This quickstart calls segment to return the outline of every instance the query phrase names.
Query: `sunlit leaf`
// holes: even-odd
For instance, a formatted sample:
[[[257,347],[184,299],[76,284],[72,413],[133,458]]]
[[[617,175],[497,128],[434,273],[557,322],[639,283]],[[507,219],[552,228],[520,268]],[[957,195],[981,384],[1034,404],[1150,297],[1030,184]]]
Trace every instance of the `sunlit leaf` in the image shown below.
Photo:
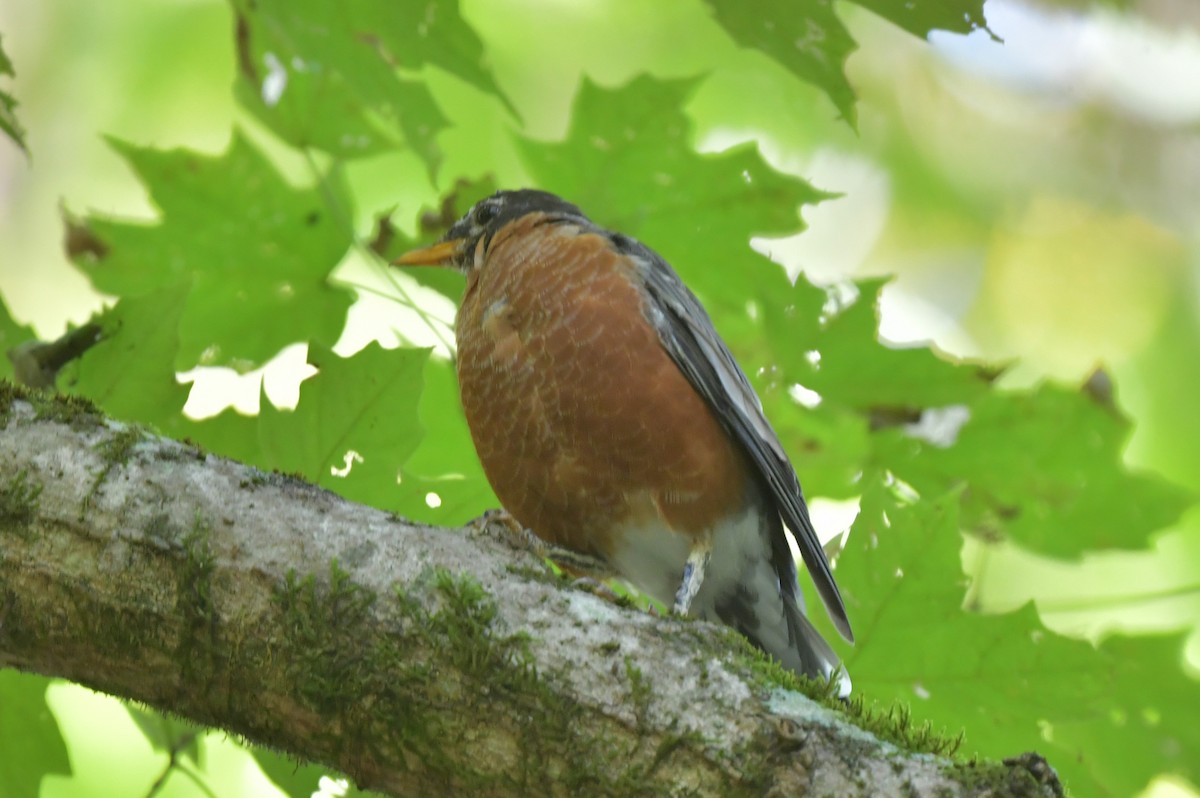
[[[126,297],[96,318],[102,329],[101,339],[76,362],[67,366],[60,378],[60,388],[89,398],[116,418],[156,424],[166,431],[174,431],[188,396],[188,388],[176,381],[174,363],[179,345],[179,327],[189,290],[187,282],[169,285],[141,296]]]
[[[46,701],[46,691],[52,680],[41,676],[23,674],[11,669],[0,669],[0,785],[0,794],[18,796],[37,796],[44,775],[70,775],[72,771],[66,746],[57,722]]]
[[[844,118],[853,125],[856,117],[854,105],[855,96],[843,71],[846,58],[856,48],[856,44],[834,11],[833,3],[828,0],[799,0],[785,5],[769,0],[708,0],[718,21],[741,46],[760,50],[781,63],[799,78],[815,85],[827,94]]]
[[[258,422],[258,442],[267,465],[280,471],[297,473],[354,500],[390,509],[395,498],[400,470],[422,436],[417,410],[422,388],[422,372],[429,350],[407,349],[385,349],[374,342],[349,358],[341,358],[330,351],[310,344],[308,360],[319,372],[301,385],[299,404],[294,411],[277,410],[264,399]]]
[[[1189,709],[1200,705],[1200,682],[1183,672],[1183,634],[1151,636],[1115,636],[1100,644],[1098,654],[1103,667],[1090,680],[1090,694],[1104,697],[1098,706],[1085,700],[1047,717],[1048,755],[1070,779],[1077,795],[1111,796],[1115,798],[1137,794],[1151,777],[1159,773],[1174,773],[1194,784],[1200,779],[1200,761],[1193,755],[1200,750],[1200,728]]]
[[[966,34],[987,27],[983,0],[906,0],[899,2],[892,0],[850,0],[856,4],[870,10],[900,27],[918,36],[924,37],[934,30],[941,30]]]
[[[255,747],[250,752],[266,777],[290,798],[310,798],[322,785],[322,779],[337,779],[345,781],[345,791],[337,793],[344,798],[357,798],[361,796],[371,796],[379,794],[357,789],[352,780],[336,775],[327,768],[319,765],[305,764],[275,752]]]
[[[243,104],[290,143],[299,147],[314,147],[347,159],[410,146],[433,172],[441,158],[434,138],[447,122],[424,83],[400,75],[397,69],[415,70],[432,63],[467,80],[485,91],[499,92],[483,65],[482,44],[460,17],[456,0],[432,0],[420,3],[396,3],[385,0],[355,0],[334,4],[305,0],[264,0],[238,3],[239,96]]]
[[[894,470],[924,495],[934,495],[958,483],[968,487],[963,499],[964,522],[971,530],[986,536],[1008,536],[1041,553],[1064,558],[1077,557],[1086,550],[1146,548],[1153,533],[1175,522],[1196,496],[1153,475],[1133,473],[1124,465],[1121,455],[1130,431],[1127,422],[1082,392],[1045,385],[1031,392],[991,392],[972,405],[971,415],[951,447],[911,446],[907,454],[889,460]],[[904,447],[888,442],[885,447],[894,451]]]
[[[395,509],[419,520],[444,525],[460,525],[490,509],[500,506],[482,470],[461,406],[453,364],[431,358],[425,366],[425,381],[420,406],[420,418],[424,433],[422,442],[405,466],[402,488],[405,503]],[[425,496],[436,493],[436,507],[431,507]]]
[[[790,295],[766,300],[763,307],[775,340],[774,360],[784,371],[783,378],[789,383],[799,383],[834,403],[865,411],[909,408],[914,410],[970,402],[984,395],[996,373],[994,369],[985,369],[938,355],[928,347],[895,347],[881,343],[878,334],[878,300],[886,280],[865,280],[854,285],[859,295],[849,304],[840,306],[824,293],[813,288],[801,276]]]
[[[263,469],[270,469],[271,465],[258,443],[258,415],[242,415],[235,408],[229,407],[215,416],[201,420],[185,419],[180,433],[215,454]]]
[[[1032,605],[1002,615],[982,615],[962,611],[967,584],[960,565],[957,497],[954,493],[908,505],[896,500],[880,481],[871,479],[836,575],[846,594],[858,642],[845,661],[859,691],[885,701],[895,699],[911,705],[914,717],[955,733],[965,726],[968,750],[996,758],[1027,750],[1043,750],[1078,794],[1122,796],[1137,793],[1157,772],[1195,773],[1187,751],[1200,750],[1200,730],[1185,713],[1162,712],[1162,707],[1200,706],[1200,684],[1180,672],[1182,642],[1179,638],[1115,639],[1099,647],[1056,634],[1042,626]],[[1107,746],[1112,756],[1099,754]]]
[[[13,365],[9,358],[3,355],[14,347],[35,337],[32,328],[26,325],[21,325],[12,319],[7,306],[0,297],[0,379],[13,379]]]
[[[309,339],[332,344],[340,333],[351,298],[349,292],[330,283],[327,276],[340,261],[351,240],[345,221],[333,217],[327,200],[331,195],[339,207],[347,206],[337,174],[328,176],[322,188],[296,189],[288,184],[241,135],[235,135],[227,152],[215,157],[184,150],[153,150],[113,141],[114,146],[132,164],[163,216],[157,224],[136,224],[92,216],[86,226],[98,243],[75,258],[99,290],[121,296],[139,296],[188,279],[190,286],[179,327],[178,371],[198,365],[229,365],[244,371],[262,364],[288,344]]]
[[[855,94],[844,73],[846,58],[858,47],[828,0],[799,0],[785,5],[767,0],[707,0],[717,20],[741,46],[760,50],[778,62],[799,78],[818,87],[829,97],[840,113],[852,126],[856,123]],[[982,0],[852,0],[910,32],[923,37],[936,30],[966,33],[986,27]]]
[[[187,722],[175,717],[145,709],[134,704],[124,703],[125,708],[134,722],[155,750],[163,753],[181,755],[199,766],[203,766],[202,727]]]
[[[189,422],[183,430],[190,438],[216,453],[264,469],[296,474],[351,499],[380,508],[404,512],[425,510],[425,492],[410,484],[402,469],[424,435],[417,405],[431,402],[423,389],[423,372],[427,367],[428,349],[386,349],[374,343],[346,359],[310,343],[308,362],[319,370],[301,385],[299,401],[294,410],[277,410],[263,394],[259,416],[244,416],[229,408],[211,419]],[[447,408],[441,407],[432,416],[438,424]]]

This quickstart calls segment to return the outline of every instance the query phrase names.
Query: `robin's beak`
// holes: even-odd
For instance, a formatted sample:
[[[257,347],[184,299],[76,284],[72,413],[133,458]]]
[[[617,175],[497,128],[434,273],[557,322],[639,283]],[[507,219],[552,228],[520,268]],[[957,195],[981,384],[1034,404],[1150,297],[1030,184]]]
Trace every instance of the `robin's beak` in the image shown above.
[[[467,240],[463,238],[439,242],[428,247],[411,250],[392,261],[392,265],[401,266],[451,266],[458,256],[464,250]]]

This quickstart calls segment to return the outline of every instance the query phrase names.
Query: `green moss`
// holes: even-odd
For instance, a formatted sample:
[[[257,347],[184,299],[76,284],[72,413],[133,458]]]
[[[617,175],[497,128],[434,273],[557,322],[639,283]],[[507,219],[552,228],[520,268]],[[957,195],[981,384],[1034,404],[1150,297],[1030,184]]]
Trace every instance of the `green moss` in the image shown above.
[[[261,472],[255,471],[250,477],[241,481],[238,487],[245,489],[262,487],[268,484],[267,476]]]
[[[764,691],[780,688],[802,693],[815,700],[836,709],[835,704],[829,703],[824,699],[829,689],[820,683],[802,678],[784,667],[750,643],[743,635],[728,627],[720,627],[716,632],[717,646],[731,658],[733,664],[743,669],[751,678],[752,686]],[[704,645],[703,641],[699,641],[699,645]]]
[[[156,544],[174,544],[182,541],[181,529],[172,520],[169,514],[165,512],[159,512],[151,516],[142,527],[143,534],[146,540]]]
[[[135,446],[144,436],[143,430],[133,425],[125,425],[115,431],[96,445],[95,449],[103,458],[104,466],[96,475],[88,492],[83,499],[83,509],[87,509],[95,495],[114,467],[121,466],[127,462]]]
[[[289,640],[302,655],[288,671],[295,676],[299,693],[311,707],[324,713],[344,712],[359,697],[362,686],[359,681],[367,675],[362,670],[363,653],[353,638],[375,601],[375,594],[357,585],[335,559],[331,561],[327,582],[320,582],[313,574],[300,579],[294,571],[289,572],[282,587],[274,595],[282,614]]]
[[[12,480],[0,488],[0,526],[27,539],[33,536],[31,525],[36,515],[43,486],[31,478],[26,470],[20,470]]]
[[[58,394],[41,391],[30,391],[23,397],[33,405],[37,419],[61,422],[75,428],[98,425],[104,422],[104,416],[101,410],[91,401],[82,397],[66,394]]]
[[[696,731],[691,731],[679,734],[666,734],[656,749],[649,771],[653,772],[676,751],[682,749],[699,747],[703,745],[705,741],[703,735]]]
[[[210,546],[211,526],[198,514],[191,528],[181,539],[184,556],[177,575],[176,612],[183,622],[183,628],[176,652],[176,658],[184,674],[191,680],[209,679],[215,671],[215,648],[217,620],[212,601],[212,576],[215,569],[215,562]]]
[[[95,448],[102,456],[109,465],[122,465],[126,463],[135,445],[144,437],[141,429],[133,425],[124,425],[119,429],[115,430],[112,435],[99,443]]]
[[[505,565],[506,572],[525,580],[560,588],[569,580],[556,569],[547,568],[543,565],[532,565],[523,563],[519,564],[510,563]]]
[[[442,750],[446,733],[445,702],[464,700],[464,690],[455,688],[449,671],[439,672],[418,652],[445,650],[447,636],[454,632],[458,649],[454,657],[469,673],[482,673],[497,657],[499,640],[482,647],[462,643],[462,639],[473,640],[481,636],[492,615],[477,586],[450,580],[444,583],[452,607],[434,615],[427,614],[419,601],[400,591],[397,596],[403,624],[393,635],[364,637],[364,628],[378,601],[375,593],[357,584],[337,560],[331,561],[327,575],[288,575],[273,597],[286,632],[285,674],[294,685],[299,700],[331,720],[325,739],[337,749],[355,752],[381,750],[406,751],[430,772],[443,774],[447,784],[481,786],[478,776],[463,772],[461,764]]]
[[[734,663],[744,668],[759,689],[785,689],[801,693],[829,709],[847,717],[852,724],[906,751],[952,758],[963,745],[964,733],[951,736],[934,729],[929,722],[914,723],[909,706],[898,701],[886,707],[869,702],[860,694],[845,700],[839,697],[836,680],[812,679],[800,676],[784,668],[776,661],[761,652],[735,631],[723,628],[720,633],[723,644],[732,652]]]
[[[537,682],[537,676],[533,658],[529,650],[530,637],[523,633],[499,634],[493,627],[499,608],[480,584],[469,575],[455,575],[443,568],[433,571],[433,582],[445,606],[436,613],[426,616],[421,627],[447,642],[451,661],[470,676],[486,679],[497,687],[511,692],[523,692]]]
[[[620,772],[619,755],[614,753],[612,771],[596,773],[569,756],[579,723],[580,707],[562,698],[538,672],[530,648],[532,639],[524,633],[507,633],[495,626],[499,608],[484,588],[469,575],[458,575],[441,568],[432,570],[426,577],[440,606],[432,612],[409,594],[399,590],[397,597],[408,626],[430,648],[442,651],[457,667],[464,681],[456,685],[446,684],[446,689],[479,701],[478,712],[488,714],[487,705],[494,701],[518,704],[517,710],[497,710],[518,721],[515,731],[526,765],[518,784],[534,789],[544,782],[543,767],[556,755],[568,768],[567,772],[554,775],[570,794],[592,794],[596,785],[611,781],[613,773]],[[480,790],[495,778],[474,774],[466,780]]]
[[[955,763],[945,770],[947,777],[963,785],[965,794],[985,793],[996,798],[1032,798],[1043,795],[1043,788],[1034,775],[1026,770],[997,762],[980,762],[973,759],[968,762]]]
[[[185,553],[184,565],[180,576],[181,598],[189,617],[199,617],[208,618],[212,615],[211,578],[216,565],[210,546],[211,527],[198,513],[192,527],[184,536],[181,542]]]
[[[405,753],[403,760],[420,762],[429,779],[443,781],[445,794],[484,794],[497,789],[539,791],[550,777],[567,794],[638,796],[658,794],[651,772],[685,751],[693,739],[684,733],[653,741],[653,748],[601,742],[588,735],[589,757],[571,756],[583,743],[580,732],[596,722],[553,685],[562,675],[540,673],[532,651],[533,637],[504,629],[496,599],[473,577],[434,567],[393,596],[395,603],[385,605],[372,593],[355,584],[338,563],[332,562],[329,573],[303,577],[291,573],[274,595],[286,631],[287,672],[302,702],[326,713],[330,744],[348,751],[374,750]],[[495,732],[517,744],[522,767],[498,776],[481,763],[478,770],[445,743],[467,726],[462,717],[503,718],[506,727]],[[650,702],[649,688],[640,671],[627,665],[631,690],[644,713]],[[368,614],[396,619],[390,634],[363,636]]]
[[[915,753],[925,753],[952,759],[960,749],[965,739],[965,733],[960,731],[958,735],[952,737],[934,729],[930,722],[914,723],[909,705],[897,701],[888,706],[869,704],[861,695],[854,697],[843,706],[842,710],[856,726],[869,732],[878,738],[892,743],[903,750]]]
[[[36,419],[60,421],[75,427],[82,425],[93,425],[103,421],[103,415],[94,403],[81,397],[21,386],[5,380],[0,380],[0,424],[7,424],[14,401],[23,401],[32,405]]]
[[[13,402],[19,399],[24,399],[28,390],[5,379],[0,379],[0,426],[6,426],[10,415]]]
[[[633,662],[632,657],[626,656],[624,660],[626,677],[629,683],[630,697],[634,710],[639,730],[645,730],[651,695],[650,689],[641,670]]]

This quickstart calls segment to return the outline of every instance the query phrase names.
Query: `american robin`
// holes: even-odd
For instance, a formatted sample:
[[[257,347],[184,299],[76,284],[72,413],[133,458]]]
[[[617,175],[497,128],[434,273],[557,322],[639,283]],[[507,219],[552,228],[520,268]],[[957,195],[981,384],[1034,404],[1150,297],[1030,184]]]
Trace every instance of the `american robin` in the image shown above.
[[[795,473],[748,380],[697,299],[663,258],[633,238],[598,227],[576,206],[542,190],[501,191],[477,203],[437,244],[402,255],[396,265],[444,265],[465,273],[467,283],[456,325],[458,378],[463,406],[482,465],[499,499],[514,519],[551,545],[588,555],[675,611],[727,624],[796,673],[829,679],[839,658],[806,618],[785,530],[790,530],[835,627],[850,642],[853,637],[843,602],[813,526]],[[841,694],[849,693],[849,680],[839,672]]]

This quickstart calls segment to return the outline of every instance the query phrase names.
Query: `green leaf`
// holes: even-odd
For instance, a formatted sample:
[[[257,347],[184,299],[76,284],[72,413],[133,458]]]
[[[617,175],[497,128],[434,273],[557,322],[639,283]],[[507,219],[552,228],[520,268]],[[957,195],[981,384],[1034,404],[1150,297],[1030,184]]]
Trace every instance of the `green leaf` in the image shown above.
[[[444,194],[437,210],[425,210],[418,216],[419,228],[416,237],[410,237],[397,230],[386,217],[379,219],[379,231],[371,247],[387,263],[409,250],[421,246],[428,246],[439,238],[478,201],[494,193],[498,188],[493,177],[487,176],[477,180],[458,179],[451,190]],[[404,270],[420,283],[439,292],[457,304],[462,296],[465,284],[463,276],[455,270],[444,268],[418,267]]]
[[[344,496],[427,523],[458,526],[499,505],[481,468],[461,406],[452,363],[427,357],[427,350],[388,350],[373,344],[351,358],[341,359],[327,351],[310,348],[309,362],[321,370],[301,385],[300,400],[295,411],[277,410],[264,399],[260,416],[244,416],[231,409],[203,421],[188,421],[180,431],[196,442],[222,456],[264,469],[297,473]],[[427,494],[437,494],[436,506],[430,506]],[[332,468],[342,471],[351,466],[344,476],[333,475]]]
[[[827,404],[812,409],[800,406],[786,393],[774,386],[757,387],[769,420],[790,454],[805,494],[841,500],[858,498],[861,490],[859,482],[865,463],[869,462],[872,454],[872,440],[866,419],[860,414]]]
[[[432,63],[488,91],[498,93],[498,88],[483,67],[482,45],[472,31],[463,23],[454,0],[433,0],[421,3],[397,3],[386,0],[356,0],[335,4],[309,0],[263,0],[238,3],[238,43],[241,78],[236,89],[241,102],[284,139],[300,148],[315,147],[345,159],[411,147],[433,174],[441,157],[434,138],[447,122],[425,84],[399,75],[396,68],[415,70]]]
[[[23,151],[28,152],[25,140],[25,132],[16,116],[15,108],[19,105],[15,98],[7,92],[0,90],[0,129]],[[15,72],[12,64],[4,50],[0,38],[0,75],[15,76]]]
[[[23,674],[11,669],[0,669],[0,795],[37,796],[44,775],[68,775],[72,772],[65,743],[57,722],[46,701],[46,691],[52,680],[42,676]]]
[[[753,301],[762,324],[756,344],[745,343],[740,351],[758,350],[742,362],[770,364],[750,373],[770,419],[793,458],[803,486],[810,494],[843,499],[858,496],[857,476],[871,463],[897,469],[923,451],[915,439],[895,434],[897,452],[880,446],[878,435],[903,422],[917,420],[924,410],[959,404],[970,405],[988,393],[997,370],[949,358],[924,347],[893,348],[880,342],[878,334],[878,300],[887,280],[866,280],[853,284],[858,295],[851,300],[843,298],[844,292],[817,288],[801,274],[793,285],[774,291],[759,291]],[[796,385],[816,393],[820,400],[801,407],[788,392]],[[958,482],[948,482],[937,490],[942,493]]]
[[[1130,429],[1127,421],[1081,392],[1044,384],[1032,392],[991,392],[972,405],[971,416],[950,448],[905,444],[894,438],[880,442],[888,463],[923,495],[934,495],[957,483],[969,486],[963,501],[964,525],[986,537],[1007,536],[1040,553],[1061,558],[1074,558],[1089,550],[1146,548],[1153,533],[1175,522],[1196,499],[1196,495],[1149,474],[1130,473],[1121,457]]]
[[[788,293],[762,296],[758,302],[772,351],[765,358],[778,366],[758,384],[767,410],[786,445],[797,454],[796,463],[805,487],[814,494],[847,499],[854,489],[853,475],[870,466],[888,468],[924,496],[938,495],[964,484],[963,525],[984,537],[1007,536],[1046,555],[1072,559],[1091,549],[1145,549],[1152,534],[1176,522],[1196,495],[1148,474],[1129,473],[1121,459],[1130,428],[1112,407],[1092,400],[1085,392],[1045,386],[1033,392],[999,392],[992,386],[999,369],[946,358],[927,348],[894,348],[878,343],[877,303],[886,280],[868,280],[855,284],[860,294],[850,305],[829,308],[829,297],[800,278]],[[924,411],[960,404],[969,418],[950,445],[934,445],[918,439],[899,425],[919,419]],[[799,408],[780,388],[795,384],[817,392],[822,400],[817,408]]]
[[[417,405],[422,391],[422,373],[429,351],[421,349],[386,349],[373,342],[350,358],[340,358],[328,350],[310,343],[308,360],[319,372],[301,385],[299,403],[294,411],[277,410],[264,399],[258,420],[259,444],[268,467],[298,474],[353,500],[392,510],[402,466],[420,441],[421,433]]]
[[[693,149],[691,124],[681,109],[690,94],[692,82],[664,82],[641,76],[618,90],[604,90],[585,80],[575,101],[569,134],[565,142],[549,144],[526,139],[519,142],[523,159],[539,185],[576,203],[598,223],[635,237],[664,256],[715,315],[721,314],[721,332],[732,342],[752,327],[744,309],[749,296],[787,291],[789,284],[781,269],[748,247],[751,236],[792,234],[803,228],[798,207],[827,197],[802,180],[776,172],[765,163],[752,145],[742,145],[714,155],[700,155]],[[730,275],[735,274],[742,291],[730,291]]]
[[[1056,754],[1046,751],[1052,761],[1069,777],[1077,795],[1098,795],[1125,796],[1139,794],[1148,780],[1161,773],[1173,773],[1195,785],[1200,777],[1200,725],[1195,722],[1194,708],[1200,706],[1200,682],[1182,672],[1183,634],[1141,637],[1113,636],[1098,647],[1103,667],[1089,677],[1089,696],[1099,695],[1105,699],[1097,705],[1086,701],[1074,712],[1066,711],[1048,719],[1046,733]]]
[[[332,345],[341,332],[352,295],[327,279],[348,248],[352,236],[330,208],[346,208],[344,189],[336,175],[328,176],[320,188],[296,189],[290,186],[243,137],[235,135],[227,152],[215,157],[184,150],[158,151],[115,141],[112,145],[128,159],[163,214],[159,224],[137,224],[93,217],[85,223],[95,243],[74,258],[100,291],[121,296],[140,296],[188,280],[190,287],[180,323],[176,369],[182,371],[197,365],[227,365],[244,372],[264,363],[289,343],[310,339]]]
[[[243,415],[231,406],[215,416],[201,420],[184,419],[179,433],[216,454],[269,471],[271,466],[258,443],[258,416]]]
[[[158,425],[164,431],[175,432],[190,390],[177,382],[173,364],[179,347],[179,327],[189,290],[186,282],[161,288],[143,296],[124,298],[94,319],[103,329],[101,340],[65,369],[59,382],[63,389],[89,398],[116,418]]]
[[[825,401],[866,412],[882,414],[972,402],[985,395],[996,374],[995,368],[985,368],[942,356],[927,347],[892,347],[878,341],[878,304],[886,279],[865,280],[854,284],[860,295],[845,307],[827,309],[818,303],[818,295],[827,306],[832,300],[800,276],[791,294],[784,299],[764,299],[764,311],[774,344],[773,361],[781,367],[786,383],[799,383],[821,395]]]
[[[983,0],[907,0],[900,2],[893,0],[850,0],[856,4],[873,12],[915,35],[925,37],[934,29],[966,34],[979,29],[988,30],[983,8]]]
[[[9,310],[2,297],[0,297],[0,379],[13,379],[14,374],[12,361],[5,354],[12,348],[35,338],[35,333],[29,325],[21,325],[12,319]]]
[[[396,3],[391,0],[355,0],[347,5],[354,15],[360,31],[369,31],[378,35],[389,61],[404,69],[417,70],[427,65],[436,66],[460,78],[483,92],[503,97],[502,91],[491,75],[482,42],[471,27],[462,19],[458,0],[432,0],[422,3]]]
[[[174,751],[190,759],[198,766],[203,766],[202,727],[168,715],[150,710],[125,702],[124,707],[155,750],[169,754]]]
[[[769,0],[708,0],[718,21],[741,46],[761,50],[803,80],[816,86],[828,95],[843,117],[853,126],[856,118],[854,105],[855,97],[843,71],[846,58],[856,48],[856,44],[836,14],[830,0],[799,0],[785,5]]]
[[[420,417],[424,433],[422,442],[405,466],[401,489],[405,498],[393,508],[411,518],[433,524],[452,526],[461,525],[490,509],[500,506],[482,469],[462,410],[454,368],[450,362],[431,359],[426,363],[424,388],[420,402]],[[425,498],[428,493],[436,494],[440,503],[437,507],[429,507]]]
[[[438,435],[445,433],[447,450],[459,447],[466,431],[442,420],[459,402],[446,394],[445,388],[426,395],[422,373],[439,374],[449,367],[432,365],[426,349],[386,349],[373,342],[351,357],[341,358],[325,348],[310,343],[308,360],[319,372],[302,383],[296,410],[278,410],[263,396],[259,416],[243,416],[231,408],[207,420],[187,422],[186,435],[215,453],[263,469],[297,474],[351,500],[421,518],[430,518],[425,493],[435,489],[446,474],[438,470],[429,476],[409,475],[404,466],[424,436],[418,406],[438,424]],[[429,447],[441,451],[442,441],[432,439]]]
[[[825,93],[852,127],[856,125],[855,94],[844,73],[845,61],[858,46],[828,0],[800,0],[784,5],[768,0],[708,0],[708,4],[719,23],[740,46],[760,50],[802,80],[815,86]],[[982,0],[852,0],[913,34],[924,37],[934,29],[963,33],[986,28]]]
[[[249,750],[266,777],[291,798],[310,798],[318,790],[322,778],[345,778],[325,767],[320,765],[302,763],[280,754],[259,748],[254,748]],[[378,793],[360,790],[350,782],[345,793],[338,793],[346,798],[355,798],[378,795]]]
[[[837,575],[849,603],[858,643],[845,660],[858,692],[879,700],[911,704],[914,717],[954,733],[964,724],[967,730],[967,749],[995,759],[1022,750],[1043,750],[1079,795],[1131,795],[1162,771],[1192,777],[1200,757],[1200,731],[1185,712],[1171,713],[1163,707],[1200,706],[1200,684],[1180,673],[1182,643],[1178,638],[1111,641],[1100,648],[1059,635],[1042,626],[1032,605],[1001,615],[981,615],[962,611],[967,584],[961,568],[957,492],[909,505],[899,501],[877,476],[870,478]],[[1088,747],[1101,739],[1115,758],[1100,762]],[[1057,757],[1046,749],[1060,747]]]

